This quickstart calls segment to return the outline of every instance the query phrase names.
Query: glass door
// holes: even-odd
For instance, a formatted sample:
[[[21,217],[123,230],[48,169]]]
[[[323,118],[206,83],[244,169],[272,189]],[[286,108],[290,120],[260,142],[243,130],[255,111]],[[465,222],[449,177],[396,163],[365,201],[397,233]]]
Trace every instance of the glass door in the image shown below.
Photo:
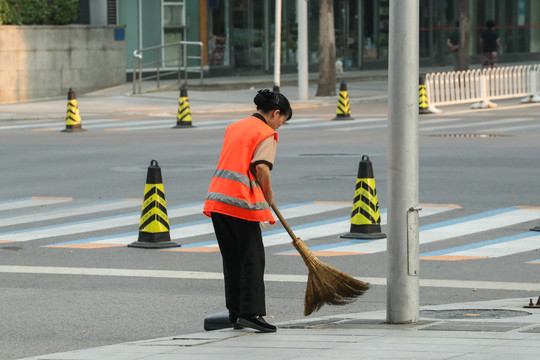
[[[232,49],[235,72],[262,72],[264,65],[264,12],[264,6],[261,6],[262,1],[252,0],[233,0],[232,15]]]

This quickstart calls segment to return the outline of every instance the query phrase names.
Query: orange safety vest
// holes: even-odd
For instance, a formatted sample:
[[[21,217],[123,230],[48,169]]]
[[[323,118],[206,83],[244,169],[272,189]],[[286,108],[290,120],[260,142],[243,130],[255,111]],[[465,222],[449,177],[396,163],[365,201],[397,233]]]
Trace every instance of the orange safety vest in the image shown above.
[[[225,133],[224,142],[217,168],[213,176],[205,201],[203,213],[208,216],[213,212],[219,213],[251,221],[268,221],[272,224],[275,223],[272,213],[259,184],[250,170],[251,160],[258,145],[265,139],[273,135],[277,142],[277,133],[266,123],[253,116],[228,125]]]

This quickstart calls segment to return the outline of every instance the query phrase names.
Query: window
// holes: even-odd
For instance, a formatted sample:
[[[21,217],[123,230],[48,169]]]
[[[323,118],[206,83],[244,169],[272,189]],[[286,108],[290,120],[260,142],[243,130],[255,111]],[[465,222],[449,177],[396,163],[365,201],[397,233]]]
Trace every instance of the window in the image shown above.
[[[184,32],[186,24],[185,9],[185,5],[184,1],[164,1],[163,6],[163,43],[168,44],[178,42],[184,40]],[[167,67],[172,66],[179,66],[178,58],[179,54],[177,47],[164,47],[163,62],[163,66]]]

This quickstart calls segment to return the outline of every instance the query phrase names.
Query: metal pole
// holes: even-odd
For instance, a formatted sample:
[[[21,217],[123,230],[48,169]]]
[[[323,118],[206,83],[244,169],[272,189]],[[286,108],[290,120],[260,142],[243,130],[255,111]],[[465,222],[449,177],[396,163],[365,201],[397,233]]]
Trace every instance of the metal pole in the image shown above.
[[[364,40],[364,36],[363,27],[365,19],[364,2],[363,0],[357,0],[358,17],[357,36],[358,49],[357,50],[358,68],[361,69],[363,68],[363,58]]]
[[[204,48],[204,44],[201,43],[200,46],[200,85],[204,84],[203,83],[203,65],[204,67],[203,60]]]
[[[278,87],[280,86],[280,68],[281,46],[281,16],[282,0],[276,0],[275,7],[275,25],[274,58],[274,85]]]
[[[160,71],[161,53],[161,49],[157,49],[156,56],[156,74],[157,84],[157,88],[160,88]]]
[[[179,86],[182,82],[182,42],[178,43],[178,84]]]
[[[133,83],[133,94],[136,94],[136,87],[137,75],[136,70],[137,66],[136,59],[137,59],[134,55],[133,60],[133,75],[132,79]]]
[[[308,30],[307,7],[307,0],[297,0],[298,26],[298,48],[297,52],[298,70],[298,80],[299,100],[308,100],[308,82],[309,84],[308,75]]]
[[[138,93],[140,94],[142,91],[142,85],[143,67],[143,57],[142,50],[139,59],[139,66],[138,85]]]
[[[184,86],[187,87],[188,75],[188,69],[187,50],[187,45],[184,41],[183,49],[183,53],[184,71]]]
[[[388,197],[389,201],[388,212],[388,268],[387,291],[387,323],[416,323],[419,318],[419,266],[418,201],[418,90],[419,42],[418,38],[419,20],[419,0],[401,0],[399,1],[390,1],[389,66],[388,82],[389,94],[389,122]]]

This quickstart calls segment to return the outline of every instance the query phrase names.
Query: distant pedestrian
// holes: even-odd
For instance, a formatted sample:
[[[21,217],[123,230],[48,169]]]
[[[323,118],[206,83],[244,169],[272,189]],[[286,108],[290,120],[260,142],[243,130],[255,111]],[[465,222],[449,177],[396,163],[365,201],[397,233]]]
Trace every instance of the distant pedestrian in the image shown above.
[[[483,56],[482,61],[482,66],[484,69],[489,68],[495,68],[497,62],[498,48],[500,44],[500,41],[498,32],[494,30],[495,24],[494,20],[488,20],[486,23],[486,29],[482,31],[480,38],[480,44],[482,47],[482,52]]]
[[[455,26],[457,27],[449,33],[446,43],[452,53],[453,62],[454,68],[454,70],[458,70],[458,58],[459,44],[460,36],[459,25],[459,21],[456,21]]]

